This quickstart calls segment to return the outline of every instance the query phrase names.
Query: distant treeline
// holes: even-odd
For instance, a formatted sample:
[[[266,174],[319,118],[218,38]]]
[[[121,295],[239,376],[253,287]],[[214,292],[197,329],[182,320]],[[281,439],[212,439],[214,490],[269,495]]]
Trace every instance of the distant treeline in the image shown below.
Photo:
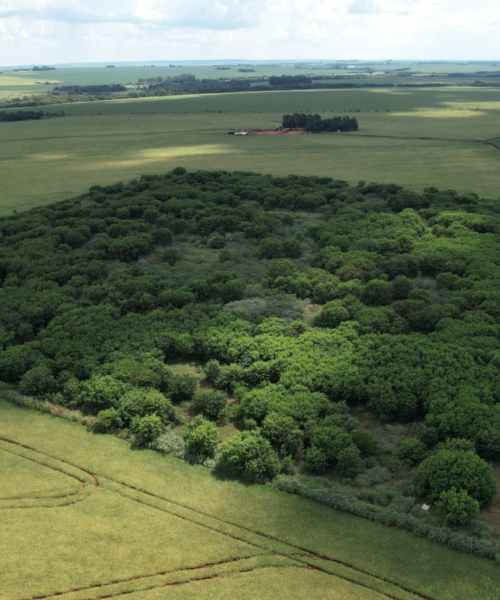
[[[64,116],[66,114],[62,111],[50,113],[41,111],[17,111],[15,112],[0,112],[0,122],[24,121],[25,120],[38,120],[48,118]]]
[[[431,83],[379,83],[372,81],[346,81],[337,76],[310,76],[250,77],[223,79],[198,79],[192,74],[184,74],[171,77],[158,77],[139,80],[139,85],[148,85],[148,87],[137,89],[127,89],[124,85],[118,84],[113,85],[63,86],[55,88],[52,92],[4,100],[0,102],[0,108],[11,108],[32,107],[57,104],[134,98],[175,96],[180,95],[226,93],[237,92],[254,92],[319,89],[362,89],[366,88],[387,89],[400,87],[423,88],[450,87],[463,84],[449,84],[441,82]],[[476,81],[472,83],[467,82],[462,85],[478,87],[500,87],[500,83]]]
[[[96,85],[92,85],[82,86],[78,85],[70,86],[64,86],[56,87],[53,91],[57,91],[70,94],[90,94],[111,93],[122,92],[126,91],[125,85],[117,84],[100,84]]]
[[[283,115],[282,120],[282,126],[286,129],[304,129],[312,132],[331,131],[357,131],[359,128],[357,119],[353,117],[343,116],[336,117],[329,119],[324,119],[318,114],[295,113]]]
[[[305,75],[283,75],[281,76],[273,76],[269,77],[269,85],[275,86],[279,86],[299,84],[307,84],[311,83],[312,78]]]

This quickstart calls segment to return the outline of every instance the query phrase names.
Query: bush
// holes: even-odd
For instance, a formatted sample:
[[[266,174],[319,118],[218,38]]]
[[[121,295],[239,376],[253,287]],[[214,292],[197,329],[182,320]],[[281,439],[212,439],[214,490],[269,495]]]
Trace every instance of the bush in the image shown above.
[[[52,393],[57,389],[57,383],[50,368],[44,364],[40,366],[34,367],[25,373],[21,379],[19,386],[20,390],[23,394],[37,396]]]
[[[312,473],[321,474],[325,473],[325,472],[328,467],[328,458],[326,453],[323,449],[313,446],[306,451],[305,460],[306,469]]]
[[[428,501],[435,503],[439,500],[442,492],[446,492],[453,488],[466,491],[472,498],[478,501],[480,506],[489,503],[495,495],[497,490],[497,485],[492,473],[492,467],[471,450],[458,450],[444,448],[436,452],[422,462],[417,475],[417,493]]]
[[[120,413],[117,409],[113,408],[103,410],[99,411],[96,422],[94,423],[93,428],[94,431],[101,433],[107,432],[114,429],[118,429],[123,426],[123,422]]]
[[[480,512],[479,502],[470,496],[465,490],[461,489],[457,491],[454,486],[449,490],[440,493],[439,500],[435,503],[439,513],[444,519],[445,525],[454,524],[465,524]]]
[[[193,398],[193,406],[194,410],[208,418],[215,419],[221,418],[227,406],[227,394],[221,391],[202,391],[196,393]]]
[[[120,409],[120,414],[123,419],[125,424],[129,424],[134,417],[142,417],[155,413],[164,425],[177,422],[178,418],[175,409],[170,400],[158,391],[150,388],[133,388],[126,393],[123,397]]]
[[[172,379],[170,391],[170,395],[173,402],[179,402],[191,400],[197,389],[198,385],[198,379],[196,376],[187,374],[188,375],[175,375]]]
[[[146,444],[159,437],[163,431],[164,427],[162,421],[162,419],[155,414],[150,414],[143,417],[136,416],[131,420],[130,428],[132,432],[139,436],[141,443]]]
[[[297,259],[301,257],[303,253],[303,247],[301,243],[297,239],[293,238],[288,238],[283,241],[282,246],[282,253],[286,258]]]
[[[182,254],[178,249],[172,248],[168,248],[164,251],[163,256],[163,260],[169,264],[171,266],[173,266],[182,259]]]
[[[403,440],[395,454],[398,459],[409,466],[412,467],[422,462],[424,459],[427,453],[425,446],[419,439],[413,438],[410,438]]]
[[[94,414],[102,410],[109,408],[118,408],[122,398],[130,386],[109,375],[94,375],[88,380],[81,383],[81,391],[78,397],[78,403],[82,405],[85,409]]]
[[[280,456],[286,456],[295,457],[302,451],[303,445],[303,434],[295,422],[291,417],[277,413],[269,413],[262,422],[262,435],[269,440],[273,448],[278,452]]]
[[[217,427],[214,424],[199,416],[194,418],[188,423],[189,433],[186,439],[187,448],[189,453],[198,456],[213,457],[216,449],[219,436]]]
[[[349,445],[340,450],[337,456],[337,469],[340,475],[347,478],[353,478],[362,470],[362,463],[359,449],[354,445]]]
[[[280,466],[278,457],[276,453],[272,448],[268,440],[264,438],[256,431],[244,431],[235,435],[222,445],[220,449],[220,456],[219,465],[220,469],[234,476],[237,476],[252,482],[264,482],[273,478],[279,471]]]

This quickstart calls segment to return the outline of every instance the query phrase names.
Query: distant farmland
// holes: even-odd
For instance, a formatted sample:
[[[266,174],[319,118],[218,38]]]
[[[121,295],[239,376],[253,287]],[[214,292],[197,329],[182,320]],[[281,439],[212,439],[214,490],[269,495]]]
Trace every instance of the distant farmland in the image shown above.
[[[4,214],[80,194],[92,185],[132,179],[143,173],[165,172],[180,164],[190,169],[253,170],[277,175],[296,174],[329,176],[355,183],[360,180],[396,183],[419,190],[429,186],[475,192],[486,197],[497,197],[500,181],[500,154],[492,147],[478,142],[500,136],[500,101],[497,89],[479,88],[414,89],[413,88],[321,91],[294,91],[186,96],[58,105],[68,116],[62,119],[1,124],[0,159],[4,174],[0,213]],[[354,113],[360,125],[359,132],[345,134],[238,138],[224,134],[232,128],[273,129],[284,113],[315,111],[325,117]]]

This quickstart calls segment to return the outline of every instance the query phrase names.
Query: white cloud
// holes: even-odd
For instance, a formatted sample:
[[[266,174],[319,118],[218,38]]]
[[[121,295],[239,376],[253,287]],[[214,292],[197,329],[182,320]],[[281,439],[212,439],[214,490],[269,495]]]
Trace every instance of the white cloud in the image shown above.
[[[451,0],[58,0],[0,0],[0,61],[5,64],[21,64],[103,60],[205,59],[230,58],[264,59],[418,58],[467,59],[498,58],[498,31],[500,27],[500,8],[495,0]]]

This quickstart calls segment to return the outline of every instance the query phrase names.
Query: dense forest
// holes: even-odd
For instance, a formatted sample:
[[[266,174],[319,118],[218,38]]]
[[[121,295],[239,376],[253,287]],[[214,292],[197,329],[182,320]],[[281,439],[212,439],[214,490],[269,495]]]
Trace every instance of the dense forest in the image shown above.
[[[282,127],[286,129],[304,129],[311,132],[318,132],[357,131],[359,127],[357,119],[353,117],[336,117],[327,119],[323,119],[319,114],[298,113],[282,115]]]
[[[423,517],[417,505],[424,500],[434,505],[447,524],[466,523],[494,498],[496,486],[489,461],[500,461],[500,203],[433,187],[417,193],[393,184],[360,183],[356,186],[324,177],[275,177],[245,172],[187,172],[179,167],[164,175],[148,175],[127,184],[93,187],[84,196],[0,219],[0,380],[24,393],[95,416],[94,428],[99,431],[132,431],[140,442],[168,446],[176,436],[163,432],[184,420],[177,406],[189,406],[187,449],[192,456],[212,457],[221,471],[252,481],[267,481],[284,472],[323,475],[364,493],[371,506],[397,504],[399,510]],[[203,372],[205,385],[200,389],[196,376],[175,374],[168,364],[195,361]],[[232,422],[235,435],[218,445],[218,423]]]

